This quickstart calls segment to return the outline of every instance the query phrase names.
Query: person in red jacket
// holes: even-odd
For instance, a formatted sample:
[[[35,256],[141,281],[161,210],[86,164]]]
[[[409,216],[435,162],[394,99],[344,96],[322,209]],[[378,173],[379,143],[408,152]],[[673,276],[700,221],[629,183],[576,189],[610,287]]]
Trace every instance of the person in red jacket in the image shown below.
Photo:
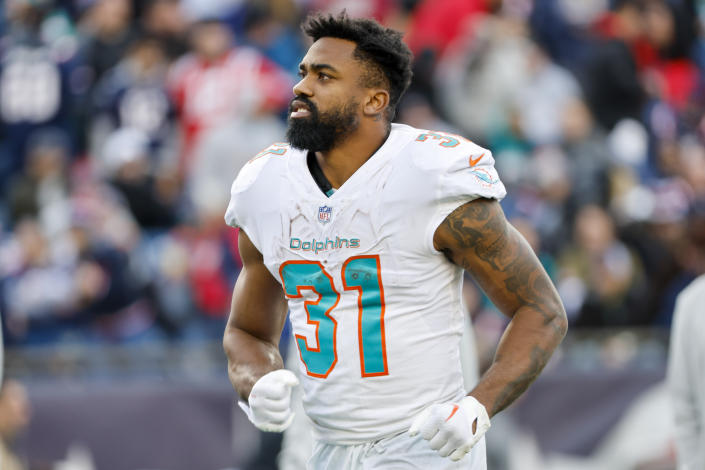
[[[194,151],[202,137],[209,131],[236,120],[246,120],[250,117],[266,113],[277,113],[285,108],[289,100],[289,94],[293,81],[281,68],[252,48],[241,46],[233,46],[232,35],[227,26],[218,20],[207,19],[195,23],[191,32],[192,51],[181,57],[174,65],[169,75],[168,85],[178,113],[182,132],[181,168],[184,173],[190,168]]]

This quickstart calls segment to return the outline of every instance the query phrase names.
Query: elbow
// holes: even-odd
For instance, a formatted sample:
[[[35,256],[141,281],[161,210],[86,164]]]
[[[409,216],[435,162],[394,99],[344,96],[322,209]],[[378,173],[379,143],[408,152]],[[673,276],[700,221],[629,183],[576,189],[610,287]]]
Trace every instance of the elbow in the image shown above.
[[[567,316],[564,308],[560,299],[556,299],[556,301],[553,310],[555,312],[550,321],[552,329],[554,330],[559,344],[567,334],[569,324]]]
[[[222,339],[222,344],[223,350],[227,357],[228,351],[228,335],[227,328]]]
[[[231,357],[231,353],[234,349],[233,344],[235,340],[235,333],[233,328],[228,324],[225,328],[222,341],[222,346],[225,354],[230,362]]]
[[[541,328],[546,340],[556,346],[561,343],[568,331],[569,323],[565,309],[557,293],[553,295],[549,295],[532,305],[534,312],[540,314],[541,322]]]
[[[568,320],[564,311],[561,315],[557,316],[554,320],[555,327],[558,335],[561,341],[566,335],[568,330]]]

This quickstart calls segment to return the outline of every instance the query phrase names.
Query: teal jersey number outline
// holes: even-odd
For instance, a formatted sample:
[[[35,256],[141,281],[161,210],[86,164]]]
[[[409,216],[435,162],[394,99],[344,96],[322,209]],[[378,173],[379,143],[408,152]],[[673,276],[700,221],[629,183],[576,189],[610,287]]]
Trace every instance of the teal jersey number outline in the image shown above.
[[[274,143],[267,148],[261,151],[248,161],[249,164],[256,160],[269,154],[281,156],[287,153],[288,147],[288,143]]]
[[[460,142],[458,139],[447,134],[443,134],[435,132],[427,132],[425,133],[419,134],[415,140],[417,141],[424,142],[430,137],[434,140],[441,140],[439,145],[446,148],[452,148],[458,146]]]
[[[337,362],[336,336],[337,330],[337,323],[330,313],[339,302],[340,294],[335,290],[332,278],[325,270],[321,263],[316,261],[287,261],[280,266],[280,274],[286,296],[290,298],[303,298],[302,290],[311,290],[319,297],[315,300],[306,300],[303,305],[307,315],[307,323],[315,325],[315,334],[318,345],[314,348],[309,348],[305,337],[300,335],[294,335],[302,361],[305,365],[308,374],[315,377],[326,378]]]
[[[358,339],[360,355],[361,373],[363,377],[388,375],[384,326],[384,314],[385,310],[384,291],[381,280],[380,263],[378,255],[372,256],[355,256],[346,260],[342,269],[342,278],[345,291],[354,290],[358,291]]]
[[[337,323],[330,314],[339,303],[340,295],[335,289],[332,278],[319,261],[287,261],[280,266],[280,275],[286,296],[290,298],[303,298],[303,290],[312,290],[319,298],[303,302],[307,315],[307,323],[314,325],[317,344],[315,348],[309,347],[304,336],[295,334],[295,340],[308,375],[325,379],[334,368],[338,360],[336,347]],[[341,272],[344,291],[357,291],[358,317],[358,339],[360,359],[361,377],[388,376],[384,320],[385,306],[379,255],[366,255],[348,258],[344,263]]]

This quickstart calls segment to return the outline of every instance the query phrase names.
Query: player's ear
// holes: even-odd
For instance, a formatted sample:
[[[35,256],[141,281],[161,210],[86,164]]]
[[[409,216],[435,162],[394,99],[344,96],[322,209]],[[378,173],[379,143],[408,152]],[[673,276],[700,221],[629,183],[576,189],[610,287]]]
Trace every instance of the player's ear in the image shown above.
[[[386,90],[380,89],[371,89],[367,97],[363,110],[364,116],[378,116],[383,114],[389,104],[389,94]]]

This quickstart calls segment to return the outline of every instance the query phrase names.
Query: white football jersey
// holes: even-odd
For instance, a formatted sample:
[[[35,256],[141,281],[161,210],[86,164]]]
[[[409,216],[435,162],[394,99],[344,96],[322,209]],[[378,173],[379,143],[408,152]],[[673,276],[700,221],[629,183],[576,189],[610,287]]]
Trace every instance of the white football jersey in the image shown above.
[[[501,199],[507,193],[496,172],[491,152],[458,136],[394,124],[386,142],[330,197],[324,195],[309,172],[305,151],[295,150],[287,144],[275,144],[254,157],[240,172],[232,186],[225,222],[242,228],[260,252],[268,269],[281,284],[288,300],[293,331],[300,358],[304,406],[316,429],[317,438],[330,443],[355,444],[406,431],[414,417],[430,404],[458,400],[465,394],[458,353],[463,321],[461,294],[462,271],[433,247],[433,233],[446,216],[461,204],[479,197]]]

